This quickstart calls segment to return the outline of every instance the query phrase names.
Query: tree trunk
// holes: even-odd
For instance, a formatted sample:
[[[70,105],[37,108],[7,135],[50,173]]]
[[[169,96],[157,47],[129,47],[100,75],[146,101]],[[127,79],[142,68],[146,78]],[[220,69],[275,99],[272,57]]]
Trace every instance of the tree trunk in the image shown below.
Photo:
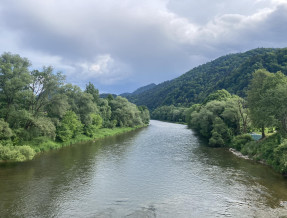
[[[265,127],[263,125],[261,131],[262,132],[262,136],[261,139],[265,138],[266,137],[265,132]]]

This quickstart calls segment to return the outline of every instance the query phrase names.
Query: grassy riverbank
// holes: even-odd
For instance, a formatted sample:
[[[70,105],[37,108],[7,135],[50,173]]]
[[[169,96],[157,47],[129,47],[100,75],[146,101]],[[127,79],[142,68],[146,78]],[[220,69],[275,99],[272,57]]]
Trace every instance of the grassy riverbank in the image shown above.
[[[281,173],[285,175],[287,174],[287,139],[282,138],[279,133],[275,133],[261,140],[257,141],[252,140],[248,135],[240,135],[235,137],[231,142],[230,146],[248,157],[253,160],[264,163],[270,166],[276,170],[276,171]]]
[[[55,150],[67,146],[81,142],[98,140],[103,138],[117,135],[133,131],[133,130],[147,126],[146,124],[141,126],[132,127],[112,128],[102,128],[97,130],[96,136],[92,138],[85,135],[81,134],[70,140],[65,142],[57,142],[45,137],[39,137],[34,139],[34,140],[21,143],[22,144],[18,146],[14,146],[8,143],[4,146],[0,145],[0,162],[20,162],[33,159],[35,155],[39,153],[44,152],[51,150]]]

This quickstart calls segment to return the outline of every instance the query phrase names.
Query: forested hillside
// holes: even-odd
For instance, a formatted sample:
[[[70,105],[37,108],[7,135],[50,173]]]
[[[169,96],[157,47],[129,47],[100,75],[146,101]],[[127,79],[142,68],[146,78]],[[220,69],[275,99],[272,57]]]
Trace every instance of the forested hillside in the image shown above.
[[[133,92],[131,93],[124,93],[120,94],[120,96],[125,97],[132,95],[137,95],[149,90],[155,87],[157,85],[153,83],[148,85],[147,85],[139,88]]]
[[[239,151],[253,159],[263,161],[281,173],[287,174],[287,77],[279,71],[276,73],[271,73],[264,69],[254,71],[247,92],[247,98],[244,99],[236,95],[232,95],[225,90],[218,90],[207,97],[202,104],[195,104],[186,110],[186,120],[189,126],[198,134],[207,139],[210,146],[216,146],[231,147]],[[261,132],[261,138],[258,142],[253,140],[250,134],[250,132]]]
[[[83,92],[80,87],[66,83],[64,75],[60,73],[54,73],[52,67],[45,67],[41,70],[30,70],[31,66],[30,62],[25,58],[5,52],[0,58],[0,161],[10,160],[15,161],[22,161],[33,158],[36,152],[43,150],[60,147],[64,144],[69,144],[83,139],[88,140],[93,140],[99,133],[99,128],[113,129],[117,128],[142,126],[149,123],[149,112],[146,107],[138,107],[124,98],[119,96],[115,98],[110,94],[106,99],[99,98],[99,92],[92,83],[86,84],[86,88]]]
[[[189,71],[176,79],[164,82],[144,92],[127,96],[130,101],[139,105],[145,105],[152,110],[160,106],[166,105],[185,106],[189,106],[195,103],[201,103],[209,94],[221,89],[225,89],[231,93],[244,97],[246,94],[247,87],[252,77],[252,74],[255,70],[264,68],[273,73],[280,71],[286,75],[287,73],[287,48],[279,49],[272,49],[258,48],[244,53],[232,54],[221,57],[215,60],[197,67]]]

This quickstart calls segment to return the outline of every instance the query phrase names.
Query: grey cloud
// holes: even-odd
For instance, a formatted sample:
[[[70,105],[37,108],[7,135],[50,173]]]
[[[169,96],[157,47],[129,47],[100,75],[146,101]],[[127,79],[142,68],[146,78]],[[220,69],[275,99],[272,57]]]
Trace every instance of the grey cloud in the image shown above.
[[[270,0],[246,0],[238,1],[232,0],[204,1],[149,0],[141,2],[137,2],[130,0],[117,1],[113,0],[99,1],[62,1],[50,0],[44,1],[22,0],[3,0],[0,4],[1,15],[0,30],[6,31],[6,36],[15,35],[17,42],[12,49],[19,53],[29,54],[31,61],[36,60],[40,62],[39,54],[43,54],[43,59],[51,60],[55,67],[65,72],[69,81],[84,87],[86,81],[92,81],[99,89],[118,93],[132,90],[151,82],[159,82],[176,77],[193,67],[230,52],[239,52],[257,47],[280,46],[287,46],[284,37],[286,33],[286,4],[276,4]],[[0,39],[0,45],[8,41],[12,45],[11,40]],[[106,63],[103,57],[109,59]]]

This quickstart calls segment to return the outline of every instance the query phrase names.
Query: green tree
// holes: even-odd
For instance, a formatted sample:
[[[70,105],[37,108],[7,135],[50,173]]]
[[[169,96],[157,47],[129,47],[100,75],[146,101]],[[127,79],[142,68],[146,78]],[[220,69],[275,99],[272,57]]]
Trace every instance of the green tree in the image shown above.
[[[143,123],[145,124],[149,124],[150,118],[150,114],[148,108],[145,106],[139,106],[138,108],[140,112],[140,116]]]
[[[204,99],[203,104],[205,104],[211,101],[217,100],[218,101],[227,100],[225,99],[231,98],[231,94],[227,91],[224,89],[220,90],[218,90],[213,93],[211,93],[208,97]]]
[[[61,94],[63,94],[67,96],[69,107],[70,110],[75,112],[76,114],[80,119],[83,124],[87,124],[91,122],[91,119],[90,114],[97,112],[98,112],[97,107],[97,106],[93,101],[93,96],[90,94],[81,90],[80,87],[72,85],[73,84],[67,84],[61,88]]]
[[[57,101],[53,102],[51,102],[55,99],[53,98],[58,92],[59,88],[63,85],[65,77],[65,76],[60,73],[54,74],[53,72],[53,68],[51,67],[44,67],[42,71],[34,70],[31,73],[33,80],[29,87],[31,91],[32,95],[29,99],[25,102],[28,106],[29,111],[34,115],[32,116],[37,116],[41,113],[45,112],[44,110],[46,109],[47,105],[53,103],[53,104],[58,103]]]
[[[99,101],[98,105],[99,109],[99,113],[100,113],[103,120],[103,127],[107,128],[111,126],[114,127],[114,125],[111,125],[111,113],[112,115],[111,106],[110,108],[109,103],[107,99],[104,99],[100,98]]]
[[[254,71],[253,75],[253,79],[251,81],[247,94],[248,94],[247,98],[248,104],[250,111],[250,117],[254,126],[261,129],[262,134],[262,138],[265,138],[265,127],[272,127],[275,123],[274,115],[270,109],[271,107],[266,103],[266,99],[270,100],[267,93],[271,90],[275,88],[284,79],[284,75],[279,73],[277,74],[273,74],[264,69]]]
[[[142,125],[143,123],[140,116],[140,112],[135,104],[130,103],[127,99],[119,96],[112,100],[108,103],[110,104],[112,113],[111,120],[116,120],[117,122],[117,126],[122,127],[133,127],[138,125]]]
[[[57,129],[57,136],[59,139],[60,140],[64,142],[69,140],[72,138],[73,138],[82,133],[82,130],[83,126],[77,116],[73,111],[68,111],[63,118],[60,124]]]
[[[98,103],[99,99],[99,90],[95,88],[95,87],[90,81],[87,86],[86,84],[86,87],[85,92],[91,94],[93,97],[93,101],[96,103]]]
[[[32,79],[28,69],[31,63],[26,58],[22,58],[18,55],[13,55],[10,53],[3,53],[0,58],[0,85],[1,115],[4,120],[8,121],[11,112],[19,109],[17,102],[19,100],[19,96],[23,90],[29,90],[29,84],[31,83]]]
[[[213,122],[213,128],[211,132],[211,137],[209,140],[209,145],[214,146],[225,146],[231,141],[232,135],[229,128],[228,127],[223,121],[223,120],[216,116]]]
[[[100,128],[102,127],[102,121],[103,121],[101,116],[98,114],[91,114],[91,123],[85,125],[84,130],[85,134],[90,137],[95,137],[96,135],[96,131]]]
[[[277,77],[277,85],[273,88],[266,91],[266,94],[264,99],[263,102],[266,108],[267,113],[268,111],[268,116],[272,116],[276,119],[275,125],[280,132],[281,134],[286,135],[287,133],[287,77],[280,72],[278,72],[273,76]]]
[[[9,124],[2,119],[0,119],[0,140],[4,140],[9,139],[13,136],[13,131],[9,128]]]

